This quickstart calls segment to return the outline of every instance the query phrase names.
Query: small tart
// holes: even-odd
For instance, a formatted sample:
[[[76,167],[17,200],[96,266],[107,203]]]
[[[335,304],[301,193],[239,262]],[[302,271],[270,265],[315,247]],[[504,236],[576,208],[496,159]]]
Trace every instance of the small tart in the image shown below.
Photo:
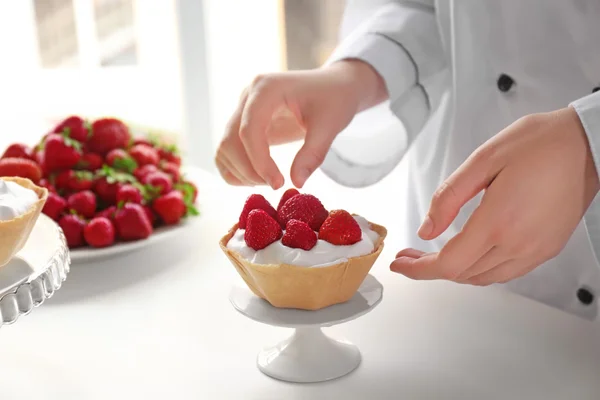
[[[335,264],[315,268],[285,264],[275,264],[265,265],[252,263],[237,252],[228,248],[227,244],[238,228],[237,224],[232,227],[219,243],[222,250],[227,256],[249,288],[254,294],[264,299],[275,307],[309,310],[318,310],[336,304],[346,302],[352,298],[368,274],[383,249],[387,231],[385,227],[369,222],[370,229],[376,232],[379,236],[372,253],[347,259]]]
[[[38,186],[28,179],[16,177],[2,177],[0,180],[16,183],[23,187],[34,191],[38,197],[38,201],[33,204],[27,212],[15,218],[8,220],[0,221],[0,267],[6,265],[25,245],[38,218],[41,213],[48,196],[48,189]]]

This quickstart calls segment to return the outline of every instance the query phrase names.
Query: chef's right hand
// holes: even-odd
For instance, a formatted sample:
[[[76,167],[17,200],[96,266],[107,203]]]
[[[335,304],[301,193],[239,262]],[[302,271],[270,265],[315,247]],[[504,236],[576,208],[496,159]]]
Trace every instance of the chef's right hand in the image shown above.
[[[270,74],[256,77],[250,86],[244,90],[237,108],[229,121],[216,155],[216,164],[223,178],[231,185],[259,185],[266,184],[277,190],[284,185],[284,177],[270,155],[269,146],[305,139],[304,143],[294,159],[290,173],[293,184],[298,188],[302,187],[310,175],[321,165],[336,135],[347,126],[357,112],[379,103],[387,97],[387,91],[379,74],[367,64],[360,61],[350,60],[334,63],[321,69]]]

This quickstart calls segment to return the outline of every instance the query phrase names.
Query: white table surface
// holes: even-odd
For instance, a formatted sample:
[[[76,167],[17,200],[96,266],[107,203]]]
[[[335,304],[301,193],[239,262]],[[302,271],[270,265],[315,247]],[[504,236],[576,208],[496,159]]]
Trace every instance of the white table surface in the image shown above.
[[[414,282],[389,272],[388,264],[401,242],[390,221],[386,248],[372,272],[385,286],[383,302],[371,313],[355,321],[329,329],[329,334],[341,335],[358,345],[364,358],[360,367],[348,376],[328,383],[304,385],[283,383],[262,375],[255,366],[257,351],[286,337],[290,330],[269,327],[245,319],[228,304],[229,288],[240,279],[217,245],[218,239],[237,218],[244,190],[228,188],[205,173],[193,173],[201,191],[202,215],[187,232],[165,244],[116,259],[85,265],[74,265],[65,286],[47,303],[13,325],[0,329],[0,399],[75,399],[79,400],[134,399],[335,399],[546,399],[600,399],[600,328],[594,324],[498,289],[469,287],[439,282]]]

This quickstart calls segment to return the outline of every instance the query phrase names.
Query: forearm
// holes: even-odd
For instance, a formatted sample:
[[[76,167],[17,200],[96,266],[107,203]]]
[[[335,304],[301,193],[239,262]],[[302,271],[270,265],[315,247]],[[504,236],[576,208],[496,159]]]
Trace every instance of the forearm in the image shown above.
[[[355,96],[358,107],[357,112],[363,111],[381,103],[389,98],[389,94],[384,81],[380,74],[369,64],[357,59],[348,59],[336,62],[325,67],[333,73],[338,74],[345,74],[348,78],[348,84],[352,86],[350,92]]]

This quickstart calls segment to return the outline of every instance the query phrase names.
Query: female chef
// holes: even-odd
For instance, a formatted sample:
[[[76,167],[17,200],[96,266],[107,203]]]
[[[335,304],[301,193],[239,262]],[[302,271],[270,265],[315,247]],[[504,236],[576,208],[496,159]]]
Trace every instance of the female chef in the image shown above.
[[[289,172],[294,185],[301,187],[318,166],[335,181],[356,187],[374,184],[388,174],[404,156],[407,148],[397,137],[374,141],[371,137],[344,139],[345,130],[357,113],[377,110],[380,116],[388,112],[403,124],[407,143],[411,146],[407,222],[420,238],[398,254],[390,269],[415,280],[443,279],[474,285],[504,283],[513,291],[580,316],[595,320],[600,289],[600,268],[595,255],[600,249],[600,204],[592,202],[599,189],[600,145],[600,90],[600,38],[600,2],[596,0],[543,0],[519,1],[473,0],[369,1],[355,0],[348,3],[343,28],[349,32],[324,67],[315,70],[270,74],[257,77],[243,93],[215,158],[224,180],[235,185],[267,184],[276,189],[284,184],[283,176],[269,154],[269,145],[304,140]],[[356,157],[358,145],[364,157],[375,143],[383,143],[370,163]]]

